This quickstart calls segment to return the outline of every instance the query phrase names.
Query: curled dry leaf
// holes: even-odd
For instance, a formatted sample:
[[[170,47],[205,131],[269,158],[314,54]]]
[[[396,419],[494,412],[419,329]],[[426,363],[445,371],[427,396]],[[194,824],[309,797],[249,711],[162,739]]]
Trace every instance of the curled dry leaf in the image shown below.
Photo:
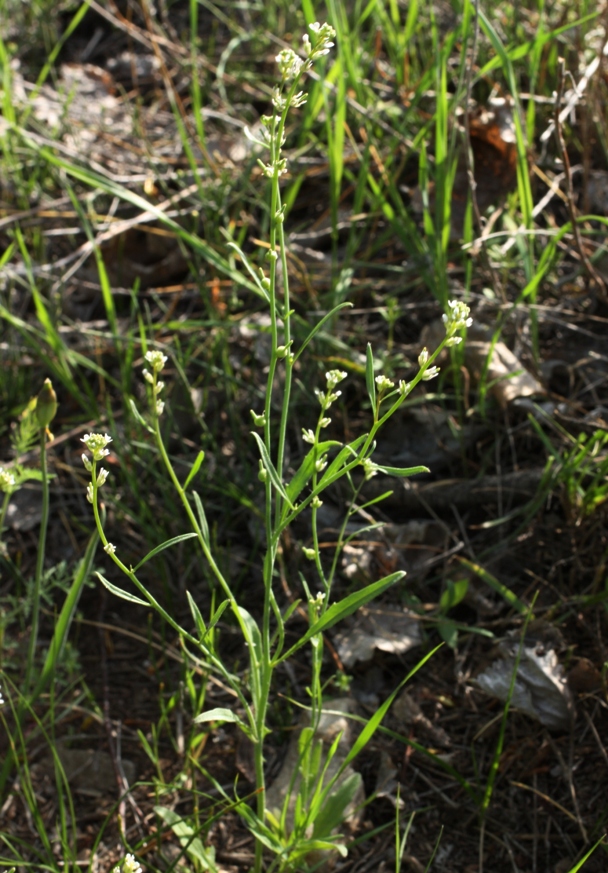
[[[485,375],[486,383],[490,385],[490,391],[501,407],[505,408],[516,399],[526,397],[543,396],[545,392],[543,386],[532,374],[528,372],[512,351],[502,342],[497,342],[492,349],[491,342],[470,341],[466,343],[465,360],[467,367],[478,382],[481,378],[487,363],[487,369]]]
[[[511,700],[511,705],[538,721],[546,727],[553,730],[565,730],[570,727],[574,713],[572,696],[554,649],[545,649],[541,646],[524,646],[521,650],[519,663]],[[506,701],[510,690],[513,674],[516,668],[518,645],[517,641],[507,641],[502,643],[499,650],[502,657],[477,677],[476,682],[484,691],[502,701]]]
[[[337,634],[334,639],[339,656],[345,667],[349,668],[358,662],[364,662],[372,659],[375,649],[394,654],[403,654],[413,647],[421,644],[421,634],[419,618],[413,613],[396,605],[392,607],[361,607],[357,612],[353,623],[345,630]]]

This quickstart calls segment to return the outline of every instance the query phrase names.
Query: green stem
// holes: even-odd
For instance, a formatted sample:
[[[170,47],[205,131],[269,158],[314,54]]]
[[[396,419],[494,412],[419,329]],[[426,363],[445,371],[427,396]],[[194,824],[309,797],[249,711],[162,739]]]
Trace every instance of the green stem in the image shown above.
[[[40,428],[40,462],[42,489],[42,513],[35,573],[32,608],[32,617],[30,637],[28,649],[24,687],[26,695],[31,689],[39,626],[41,590],[44,565],[46,538],[48,526],[49,508],[49,491],[47,469],[46,442],[46,428]]]
[[[7,491],[4,495],[2,506],[0,513],[0,541],[1,543],[2,532],[4,528],[4,523],[10,500],[11,493]]]

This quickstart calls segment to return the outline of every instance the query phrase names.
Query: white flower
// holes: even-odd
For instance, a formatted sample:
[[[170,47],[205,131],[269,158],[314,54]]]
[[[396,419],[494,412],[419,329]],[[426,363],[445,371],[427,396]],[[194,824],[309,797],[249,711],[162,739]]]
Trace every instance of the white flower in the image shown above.
[[[315,435],[312,429],[306,429],[302,428],[302,438],[304,442],[311,444],[315,444]]]
[[[153,376],[148,370],[144,368],[142,372],[144,378],[148,383],[153,384],[154,380]]]
[[[81,456],[82,461],[84,466],[87,471],[88,472],[92,472],[92,465],[90,461],[85,453],[84,452]]]
[[[159,400],[157,400],[156,405],[156,412],[158,416],[162,415],[164,408],[165,405],[163,401]]]
[[[94,491],[92,483],[88,483],[87,488],[86,497],[88,502],[92,504],[94,501]]]
[[[104,551],[108,554],[113,555],[116,551],[116,546],[111,543],[108,542],[104,547]]]
[[[327,382],[328,391],[332,391],[339,382],[343,381],[347,376],[346,372],[335,369],[328,371],[325,375]]]
[[[294,79],[301,71],[303,64],[301,60],[292,49],[284,49],[277,55],[275,59],[277,63],[283,80],[287,80]]]
[[[435,366],[430,367],[423,373],[422,378],[423,381],[427,381],[431,380],[437,376],[441,368]]]
[[[327,454],[316,460],[315,465],[315,469],[317,473],[321,473],[327,465]]]
[[[418,357],[418,363],[421,368],[428,362],[429,358],[429,353],[427,348],[423,348],[421,352]]]
[[[132,854],[127,854],[124,861],[123,860],[122,869],[123,873],[142,873],[142,869],[139,863]],[[115,870],[119,870],[118,866]]]
[[[422,382],[428,382],[432,379],[439,375],[439,367],[429,367],[422,375]]]
[[[106,481],[109,474],[109,471],[103,468],[100,468],[97,478],[97,486],[100,487],[104,485]]]
[[[14,475],[4,468],[0,467],[0,491],[5,492],[9,492],[15,485],[15,479]]]
[[[309,25],[309,29],[314,35],[314,43],[311,48],[309,41],[305,41],[304,49],[310,59],[313,60],[329,53],[329,49],[334,46],[334,42],[330,41],[336,36],[336,32],[330,24],[315,22]]]
[[[99,461],[109,454],[109,450],[105,447],[113,440],[110,436],[106,434],[105,435],[90,433],[92,434],[86,434],[81,440],[92,454],[95,461]]]
[[[320,427],[327,427],[331,422],[331,418],[327,417],[323,417],[320,421]]]
[[[394,387],[394,382],[389,379],[384,375],[380,375],[375,378],[375,382],[378,390],[381,394],[386,392]]]
[[[163,354],[159,351],[152,350],[147,352],[145,356],[146,361],[151,365],[155,374],[161,372],[168,358],[168,357]]]
[[[364,475],[366,482],[377,474],[378,470],[376,464],[369,458],[367,458],[362,461],[362,465],[364,470]]]
[[[446,333],[448,337],[452,337],[458,330],[468,327],[472,324],[472,319],[470,316],[470,307],[464,303],[456,300],[450,300],[448,303],[448,312],[441,317],[443,321],[446,329]]]

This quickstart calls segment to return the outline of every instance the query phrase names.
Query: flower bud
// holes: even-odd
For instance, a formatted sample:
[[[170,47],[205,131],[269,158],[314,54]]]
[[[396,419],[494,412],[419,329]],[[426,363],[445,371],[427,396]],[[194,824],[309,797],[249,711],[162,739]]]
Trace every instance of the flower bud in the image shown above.
[[[41,428],[47,428],[55,417],[57,409],[57,398],[50,379],[46,378],[44,382],[43,386],[38,395],[35,408],[38,422]]]

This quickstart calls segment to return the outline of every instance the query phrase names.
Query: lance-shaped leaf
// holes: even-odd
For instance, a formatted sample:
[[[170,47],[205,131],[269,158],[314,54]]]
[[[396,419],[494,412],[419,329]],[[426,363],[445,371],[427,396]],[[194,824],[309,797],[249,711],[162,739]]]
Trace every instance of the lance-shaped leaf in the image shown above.
[[[306,632],[294,646],[275,663],[285,660],[315,636],[327,630],[346,617],[352,614],[360,607],[372,600],[406,575],[404,571],[398,571],[373,583],[358,591],[352,593],[342,600],[332,604],[318,620],[312,624]]]

